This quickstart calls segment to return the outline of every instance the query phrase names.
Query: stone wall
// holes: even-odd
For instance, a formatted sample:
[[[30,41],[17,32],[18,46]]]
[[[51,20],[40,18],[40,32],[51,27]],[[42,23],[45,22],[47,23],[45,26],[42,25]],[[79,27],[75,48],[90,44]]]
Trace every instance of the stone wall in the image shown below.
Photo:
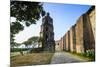
[[[68,36],[68,31],[66,34],[66,51],[70,50],[69,49],[68,46],[69,48],[68,41],[69,43]]]
[[[63,50],[66,50],[66,33],[63,37]]]
[[[71,52],[75,52],[76,50],[76,36],[75,29],[76,25],[75,25],[71,27],[70,32],[70,50]]]
[[[68,33],[67,31],[65,34],[60,40],[61,44],[60,42],[61,50],[62,50],[74,52],[79,53],[83,53],[87,51],[88,50],[94,50],[95,48],[95,23],[96,25],[95,18],[95,8],[93,5],[87,12],[80,16],[76,22],[76,24],[71,27],[69,31],[68,29]]]
[[[83,38],[83,16],[82,16],[77,20],[76,27],[76,52],[79,53],[83,53],[84,51],[84,47],[83,43],[84,45]]]
[[[90,35],[91,39],[91,47],[92,45],[91,49],[95,49],[95,33],[96,29],[95,31],[96,25],[96,18],[95,14],[96,16],[95,6],[92,6],[88,12],[87,11],[88,17],[90,20],[88,21],[90,21],[89,25],[90,23],[91,33],[91,37]]]
[[[95,6],[91,6],[93,7],[87,12],[89,16],[90,22],[92,29],[94,37],[95,39],[95,34],[96,22],[96,18],[95,14],[96,16]]]
[[[70,51],[73,52],[73,32],[71,27],[69,31],[70,31]]]

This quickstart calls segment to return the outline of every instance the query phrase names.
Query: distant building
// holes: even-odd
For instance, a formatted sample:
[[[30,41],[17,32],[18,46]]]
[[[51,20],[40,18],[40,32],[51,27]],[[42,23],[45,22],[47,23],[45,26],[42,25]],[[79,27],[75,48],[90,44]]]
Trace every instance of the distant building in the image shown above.
[[[61,48],[61,40],[57,40],[56,42],[55,40],[55,51],[62,51]]]

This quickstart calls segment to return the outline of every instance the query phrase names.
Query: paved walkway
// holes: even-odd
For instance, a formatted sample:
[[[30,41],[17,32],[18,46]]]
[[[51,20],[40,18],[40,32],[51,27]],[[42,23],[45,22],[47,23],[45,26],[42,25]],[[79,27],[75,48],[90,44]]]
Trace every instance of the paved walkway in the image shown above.
[[[52,64],[67,63],[79,62],[83,62],[87,60],[81,59],[78,57],[73,56],[73,55],[66,52],[56,52],[52,58],[51,63]]]

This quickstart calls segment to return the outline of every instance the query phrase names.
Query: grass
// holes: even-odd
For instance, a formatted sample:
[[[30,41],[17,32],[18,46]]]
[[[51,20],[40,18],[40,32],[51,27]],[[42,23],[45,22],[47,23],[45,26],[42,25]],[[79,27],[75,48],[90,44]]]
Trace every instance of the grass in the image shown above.
[[[20,52],[11,52],[10,55],[10,57],[14,57],[15,56],[20,55]]]
[[[25,54],[24,56],[20,55],[19,55],[12,57],[11,58],[11,67],[20,66],[25,66],[29,65],[27,66],[35,65],[48,64],[50,64],[51,60],[52,57],[54,53],[34,53],[30,54]]]
[[[89,57],[88,57],[85,55],[80,53],[70,52],[69,53],[82,59],[89,61],[95,61],[95,57],[91,57],[93,58]]]

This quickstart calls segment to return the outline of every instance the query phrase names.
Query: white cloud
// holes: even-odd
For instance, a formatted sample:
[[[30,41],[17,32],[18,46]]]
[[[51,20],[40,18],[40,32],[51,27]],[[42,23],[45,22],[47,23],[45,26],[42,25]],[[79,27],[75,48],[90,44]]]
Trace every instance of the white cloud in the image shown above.
[[[40,26],[42,22],[41,19],[38,21],[37,20],[37,24],[32,24],[32,25],[28,27],[24,27],[26,28],[22,31],[18,33],[20,34],[16,34],[15,38],[15,42],[19,43],[23,43],[22,42],[27,40],[29,38],[33,36],[39,36],[40,30]]]

